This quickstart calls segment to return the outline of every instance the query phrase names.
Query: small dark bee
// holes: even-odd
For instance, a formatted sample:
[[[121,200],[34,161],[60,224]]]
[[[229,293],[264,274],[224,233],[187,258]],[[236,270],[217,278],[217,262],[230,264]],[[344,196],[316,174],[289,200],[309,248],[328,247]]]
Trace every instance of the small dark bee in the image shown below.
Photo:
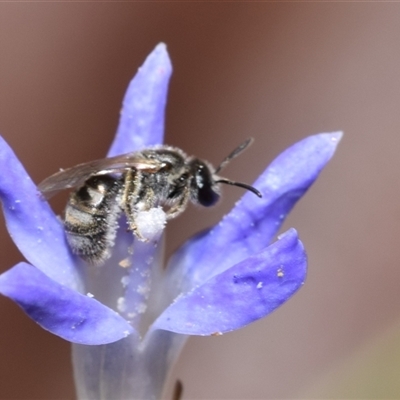
[[[189,201],[206,207],[214,205],[220,197],[220,183],[238,186],[248,190],[261,197],[261,193],[253,187],[243,183],[231,181],[216,175],[232,159],[241,153],[253,140],[249,139],[238,147],[215,169],[207,162],[193,157],[189,157],[180,149],[167,146],[161,146],[82,164],[60,171],[41,182],[38,188],[47,199],[58,191],[70,188],[78,188],[69,198],[65,211],[64,224],[68,242],[73,252],[91,264],[99,264],[109,257],[115,238],[121,213],[125,213],[128,223],[128,227],[139,240],[147,240],[141,234],[135,222],[139,213],[159,207],[163,208],[167,220],[174,218],[184,211]]]

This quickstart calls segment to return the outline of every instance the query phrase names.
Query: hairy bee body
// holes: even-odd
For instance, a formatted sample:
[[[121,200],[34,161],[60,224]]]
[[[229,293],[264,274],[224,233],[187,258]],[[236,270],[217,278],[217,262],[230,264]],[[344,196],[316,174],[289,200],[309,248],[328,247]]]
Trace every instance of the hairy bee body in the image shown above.
[[[206,162],[197,158],[189,157],[180,149],[167,146],[161,146],[123,155],[82,164],[59,172],[49,177],[38,186],[46,198],[60,190],[77,187],[78,189],[70,195],[66,208],[64,222],[67,239],[72,251],[90,264],[99,264],[109,257],[115,240],[119,219],[122,213],[126,216],[129,230],[140,240],[145,240],[137,226],[136,221],[138,214],[161,206],[167,220],[175,217],[184,211],[189,201],[205,206],[211,206],[217,202],[220,196],[219,182],[243,187],[261,197],[260,193],[251,186],[221,178],[216,173],[230,160],[246,148],[250,142],[249,140],[233,151],[216,170]]]

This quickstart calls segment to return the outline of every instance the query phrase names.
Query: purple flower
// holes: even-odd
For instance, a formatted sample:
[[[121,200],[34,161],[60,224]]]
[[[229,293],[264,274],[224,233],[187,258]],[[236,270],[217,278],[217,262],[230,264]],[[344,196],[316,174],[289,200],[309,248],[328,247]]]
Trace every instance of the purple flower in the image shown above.
[[[45,329],[73,343],[75,374],[79,396],[86,398],[157,398],[160,394],[168,368],[176,358],[188,335],[207,335],[220,334],[240,328],[268,314],[291,297],[305,282],[307,261],[305,251],[294,229],[290,229],[272,242],[286,216],[315,180],[334,152],[342,133],[312,135],[297,143],[278,156],[253,185],[264,195],[261,199],[247,192],[233,210],[211,229],[192,238],[177,251],[166,268],[162,268],[162,240],[159,234],[150,244],[133,240],[133,235],[124,229],[119,230],[112,256],[102,267],[88,266],[71,254],[66,242],[63,227],[6,142],[0,136],[0,169],[7,172],[0,175],[0,195],[8,231],[27,261],[21,262],[0,276],[0,293],[16,301],[28,315]],[[161,44],[155,48],[130,84],[124,99],[118,132],[107,156],[126,153],[163,142],[164,112],[169,78],[172,70],[165,46]]]

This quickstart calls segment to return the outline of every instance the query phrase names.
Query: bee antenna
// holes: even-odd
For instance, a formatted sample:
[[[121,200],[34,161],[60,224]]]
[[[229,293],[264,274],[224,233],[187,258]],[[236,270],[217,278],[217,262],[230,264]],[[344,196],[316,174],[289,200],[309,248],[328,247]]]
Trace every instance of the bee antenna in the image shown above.
[[[236,157],[241,153],[253,142],[253,138],[248,138],[248,139],[231,152],[221,163],[216,169],[214,172],[216,174],[226,166],[232,159]],[[241,185],[237,185],[235,186],[239,186]]]
[[[250,191],[256,195],[260,198],[262,198],[262,195],[260,191],[259,191],[255,188],[247,184],[239,182],[231,181],[224,178],[222,178],[218,180],[217,179],[216,183],[223,183],[235,186],[241,187],[249,191]]]

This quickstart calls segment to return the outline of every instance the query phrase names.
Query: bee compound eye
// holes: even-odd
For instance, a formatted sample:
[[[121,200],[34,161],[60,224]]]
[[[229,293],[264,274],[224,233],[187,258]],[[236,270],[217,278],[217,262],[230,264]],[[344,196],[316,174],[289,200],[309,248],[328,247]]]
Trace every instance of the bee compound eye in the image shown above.
[[[219,193],[215,192],[210,186],[206,186],[198,189],[197,201],[203,206],[208,207],[212,206],[218,202],[220,196]]]

